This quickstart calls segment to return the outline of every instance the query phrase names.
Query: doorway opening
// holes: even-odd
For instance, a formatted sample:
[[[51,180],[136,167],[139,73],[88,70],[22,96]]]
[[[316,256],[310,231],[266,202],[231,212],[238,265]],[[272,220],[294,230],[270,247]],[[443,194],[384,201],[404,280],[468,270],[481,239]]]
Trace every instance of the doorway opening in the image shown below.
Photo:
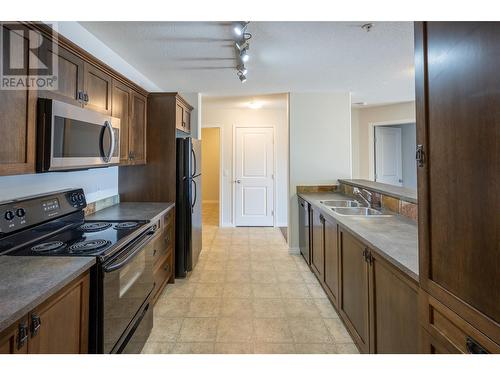
[[[202,135],[202,172],[203,176],[202,195],[202,220],[204,227],[208,229],[220,226],[220,204],[221,186],[220,181],[221,177],[220,173],[221,157],[221,129],[218,127],[207,127],[201,129]]]
[[[413,189],[417,189],[416,163],[415,159],[416,139],[416,127],[414,122],[406,123],[386,125],[374,125],[374,181]]]

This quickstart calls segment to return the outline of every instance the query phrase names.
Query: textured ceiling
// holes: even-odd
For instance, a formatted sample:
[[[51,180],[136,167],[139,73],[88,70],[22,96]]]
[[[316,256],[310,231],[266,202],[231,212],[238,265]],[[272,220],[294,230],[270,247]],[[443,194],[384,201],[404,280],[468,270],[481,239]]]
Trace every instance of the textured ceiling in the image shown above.
[[[351,91],[353,102],[367,102],[369,105],[414,100],[413,37],[413,24],[409,22],[374,22],[374,26],[369,33],[361,29],[362,22],[251,22],[247,29],[253,36],[250,42],[250,59],[247,65],[249,70],[247,83],[242,84],[236,78],[232,27],[231,23],[213,22],[81,22],[82,25],[157,85],[167,91],[201,92],[206,95],[224,96],[233,95],[253,95],[284,92]]]

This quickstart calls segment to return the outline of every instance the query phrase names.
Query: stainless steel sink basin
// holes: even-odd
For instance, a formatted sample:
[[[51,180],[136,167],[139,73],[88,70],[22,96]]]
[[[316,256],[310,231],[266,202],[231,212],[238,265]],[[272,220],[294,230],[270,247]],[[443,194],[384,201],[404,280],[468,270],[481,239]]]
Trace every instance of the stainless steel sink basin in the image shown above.
[[[371,208],[363,207],[335,207],[331,209],[337,213],[337,214],[347,216],[369,216],[388,217],[393,215],[391,215],[383,214],[383,213],[377,210]]]
[[[330,201],[319,201],[326,206],[331,207],[358,207],[362,205],[358,202],[354,200],[332,200]]]

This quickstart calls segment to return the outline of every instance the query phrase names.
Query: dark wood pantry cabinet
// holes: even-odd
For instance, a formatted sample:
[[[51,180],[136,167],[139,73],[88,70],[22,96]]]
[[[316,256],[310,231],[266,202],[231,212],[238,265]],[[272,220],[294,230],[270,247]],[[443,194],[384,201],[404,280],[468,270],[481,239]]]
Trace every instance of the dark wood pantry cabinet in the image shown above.
[[[420,280],[423,296],[420,300],[422,311],[440,311],[438,316],[425,314],[421,316],[422,327],[439,342],[445,342],[464,351],[475,352],[483,351],[500,352],[500,257],[498,234],[500,223],[499,207],[500,135],[500,105],[498,64],[500,53],[500,24],[493,22],[417,22],[415,26],[416,106],[417,142],[421,150],[418,171],[418,205]],[[485,345],[481,335],[485,336],[498,346]],[[440,328],[434,326],[439,316]]]

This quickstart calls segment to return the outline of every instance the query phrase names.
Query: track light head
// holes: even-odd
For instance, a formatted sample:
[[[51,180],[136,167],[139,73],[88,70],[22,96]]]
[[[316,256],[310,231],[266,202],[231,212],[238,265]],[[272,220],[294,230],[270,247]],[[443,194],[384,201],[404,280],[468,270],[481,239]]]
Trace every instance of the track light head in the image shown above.
[[[240,54],[240,58],[243,63],[247,62],[249,60],[248,47],[241,50]]]
[[[243,36],[245,33],[246,28],[249,22],[237,22],[233,29],[234,33],[238,36]]]
[[[245,83],[247,79],[246,77],[246,73],[243,73],[242,69],[241,71],[240,69],[237,73],[238,78],[240,79],[241,83]],[[246,72],[246,69],[245,70]]]
[[[248,69],[242,64],[241,64],[236,67],[236,68],[238,72],[240,72],[245,75],[248,73]]]

